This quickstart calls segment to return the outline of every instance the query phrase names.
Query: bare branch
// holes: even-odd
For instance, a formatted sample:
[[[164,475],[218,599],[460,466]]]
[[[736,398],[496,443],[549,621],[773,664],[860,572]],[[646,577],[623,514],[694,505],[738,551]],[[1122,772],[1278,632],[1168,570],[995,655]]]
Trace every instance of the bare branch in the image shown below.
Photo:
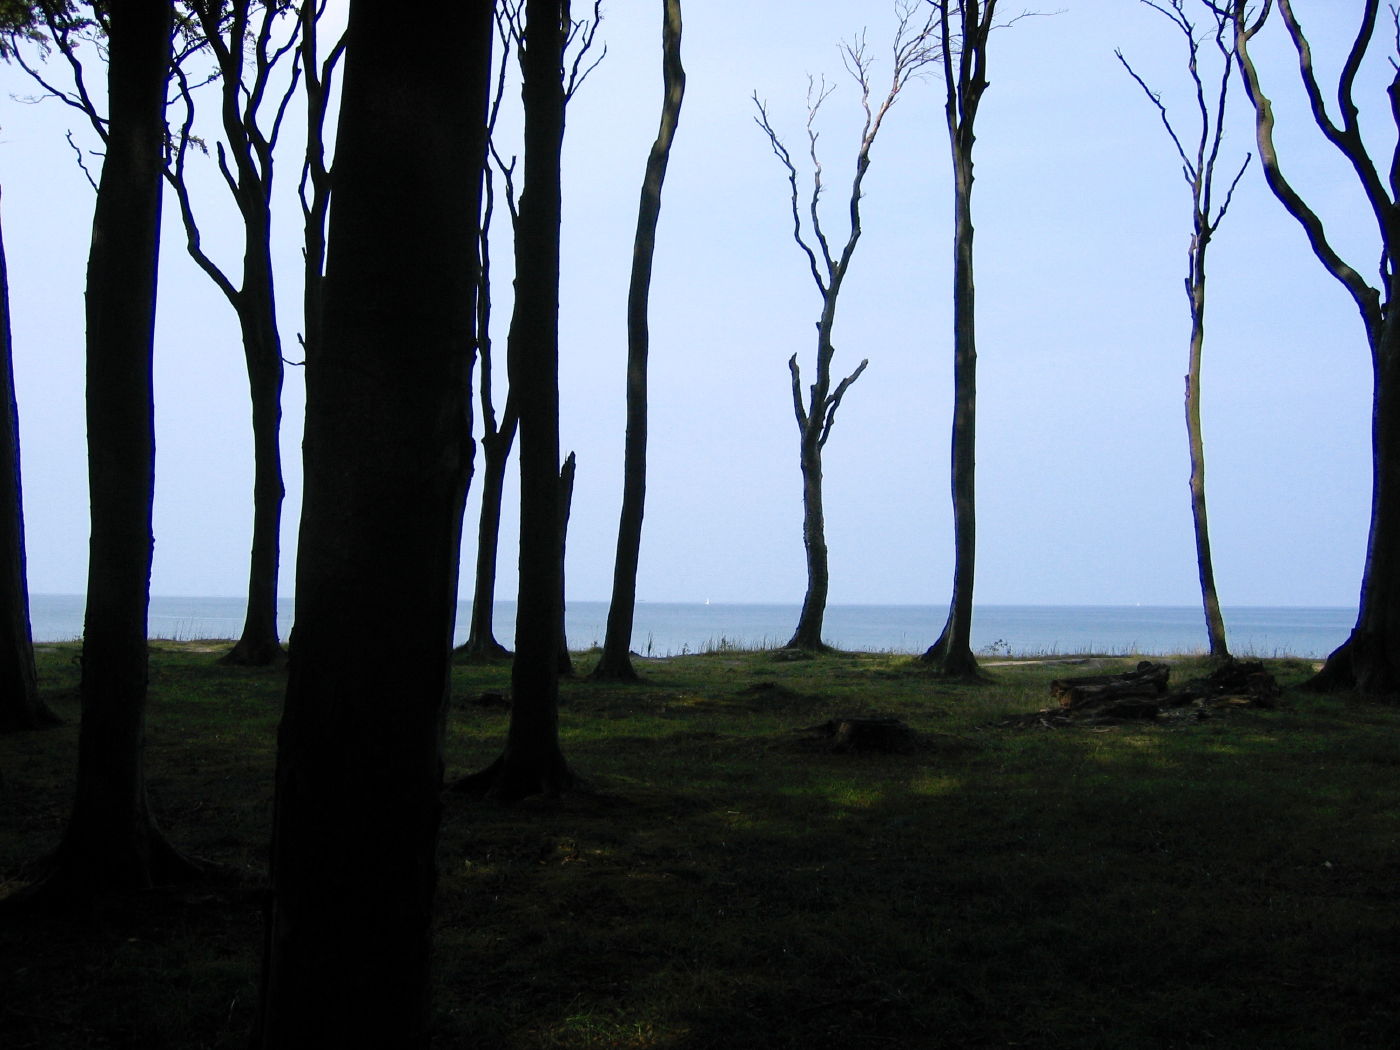
[[[808,259],[812,276],[822,295],[827,295],[827,284],[821,272],[816,254],[804,238],[799,201],[798,174],[789,152],[773,129],[765,106],[754,93],[752,97],[758,113],[754,120],[767,136],[772,150],[787,171],[790,190],[790,198],[793,221],[793,238]]]
[[[833,425],[836,412],[849,387],[856,381],[868,365],[868,359],[863,359],[855,370],[842,380],[826,400],[824,418],[818,447],[824,447],[829,437]]]
[[[73,132],[70,130],[66,132],[66,140],[75,153],[77,163],[93,190],[97,192],[98,186],[91,172],[84,161],[84,155],[82,149],[74,142]]]

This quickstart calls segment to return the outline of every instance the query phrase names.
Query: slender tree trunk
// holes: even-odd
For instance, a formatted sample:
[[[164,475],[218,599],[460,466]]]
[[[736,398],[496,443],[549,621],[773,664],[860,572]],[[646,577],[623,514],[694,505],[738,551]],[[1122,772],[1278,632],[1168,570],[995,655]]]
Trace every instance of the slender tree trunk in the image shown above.
[[[499,550],[500,521],[505,474],[518,420],[512,402],[508,400],[500,428],[482,440],[483,458],[480,511],[470,632],[462,651],[473,657],[491,659],[509,657],[511,652],[494,637],[494,608]]]
[[[109,134],[96,203],[87,277],[87,410],[91,531],[80,696],[82,709],[75,804],[67,829],[38,892],[54,899],[86,899],[102,892],[140,890],[189,870],[154,825],[148,805],[144,769],[144,745],[147,686],[147,619],[153,538],[154,429],[152,359],[160,221],[165,98],[172,13],[171,0],[136,0],[112,7],[109,26]]]
[[[952,136],[955,180],[954,283],[954,411],[951,446],[951,482],[954,523],[955,562],[949,614],[938,639],[925,653],[922,660],[936,666],[941,673],[961,677],[977,676],[978,668],[970,646],[975,568],[975,462],[976,382],[975,303],[971,193],[973,181],[971,120],[966,117]]]
[[[1190,459],[1190,491],[1198,570],[1210,655],[1218,659],[1227,659],[1229,655],[1223,618],[1217,594],[1211,552],[1205,491],[1205,463],[1200,404],[1200,371],[1204,334],[1205,298],[1205,246],[1199,233],[1194,240],[1192,274],[1190,285],[1192,325],[1185,399],[1185,407]]]
[[[821,640],[829,588],[828,549],[825,536],[821,447],[818,434],[812,432],[809,425],[801,443],[800,465],[803,483],[803,536],[807,575],[807,585],[798,623],[786,647],[815,652],[826,651],[829,647]]]
[[[576,455],[571,451],[564,462],[560,472],[560,513],[559,536],[559,609],[558,640],[558,673],[563,676],[574,675],[574,667],[568,645],[566,623],[566,562],[568,525],[571,512],[576,472]]]
[[[307,360],[304,497],[286,706],[279,734],[268,923],[257,1045],[266,1048],[420,1048],[430,1042],[429,962],[443,744],[463,507],[471,466],[470,390],[480,176],[484,163],[492,4],[483,0],[445,6],[436,12],[432,35],[404,34],[400,7],[380,0],[352,0],[321,334]]]
[[[508,338],[508,378],[519,409],[520,530],[519,571],[515,654],[512,666],[512,709],[505,750],[489,768],[458,783],[464,789],[484,788],[505,803],[533,794],[557,795],[572,786],[574,779],[559,745],[557,668],[561,619],[558,346],[561,202],[560,167],[565,107],[561,69],[566,11],[562,0],[527,0],[524,55],[522,60],[525,158],[524,185],[516,231],[515,301]]]
[[[13,366],[7,269],[3,242],[0,238],[0,410],[5,414],[0,424],[0,731],[31,729],[58,723],[58,719],[39,698],[32,640],[27,575],[21,477],[20,438]]]
[[[239,641],[220,661],[232,665],[265,666],[282,658],[277,625],[278,580],[280,568],[281,511],[285,492],[282,477],[280,439],[283,368],[280,340],[277,330],[268,229],[259,232],[248,229],[247,259],[239,313],[249,382],[254,442],[254,479],[253,524],[245,622]]]
[[[649,329],[648,305],[662,188],[684,94],[685,76],[680,53],[682,20],[680,0],[662,0],[664,99],[660,127],[648,157],[639,207],[628,301],[628,358],[626,395],[627,413],[623,495],[616,551],[612,593],[603,652],[593,674],[598,679],[637,680],[630,658],[645,500],[646,474]]]

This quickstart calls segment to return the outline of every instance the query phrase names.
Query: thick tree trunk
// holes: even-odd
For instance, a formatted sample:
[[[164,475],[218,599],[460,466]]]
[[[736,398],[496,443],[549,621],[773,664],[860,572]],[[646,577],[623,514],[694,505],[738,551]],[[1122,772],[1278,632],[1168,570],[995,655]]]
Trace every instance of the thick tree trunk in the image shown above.
[[[807,585],[797,627],[785,647],[814,652],[826,651],[829,647],[821,640],[829,587],[828,549],[825,537],[821,448],[816,434],[808,434],[801,445],[801,470],[803,481],[803,536],[807,576]]]
[[[512,404],[508,401],[500,429],[482,440],[483,458],[480,511],[471,620],[468,639],[459,651],[476,658],[493,659],[510,657],[511,652],[494,637],[494,610],[499,548],[500,522],[505,473],[517,426],[517,417]]]
[[[1400,316],[1392,309],[1383,321],[1372,351],[1374,370],[1372,437],[1373,482],[1371,519],[1356,626],[1346,642],[1329,656],[1323,668],[1307,685],[1316,690],[1354,689],[1365,694],[1392,697],[1400,695]],[[1388,302],[1398,302],[1399,287],[1392,289]]]
[[[144,768],[144,742],[147,689],[147,619],[152,551],[154,456],[152,357],[160,219],[165,96],[172,12],[170,0],[137,0],[113,7],[110,18],[109,135],[97,196],[87,277],[87,410],[91,531],[80,695],[82,708],[75,805],[67,829],[38,892],[52,898],[86,899],[101,892],[140,890],[188,870],[154,825],[148,807]]]
[[[527,0],[522,93],[524,104],[524,184],[516,230],[516,296],[508,338],[508,379],[519,408],[520,531],[519,583],[510,726],[503,754],[486,770],[461,782],[464,788],[482,787],[505,803],[533,794],[557,795],[573,785],[573,777],[560,747],[558,733],[558,655],[561,618],[558,345],[561,201],[560,166],[566,102],[561,75],[565,5],[559,0]]]
[[[489,0],[443,6],[428,36],[403,33],[400,8],[379,0],[352,0],[321,334],[308,355],[304,497],[286,706],[279,734],[269,908],[257,1045],[263,1047],[426,1048],[430,1024],[429,962],[443,744],[463,507],[471,467],[470,410],[475,252],[492,26]]]
[[[974,230],[971,213],[971,194],[973,181],[971,117],[966,117],[951,135],[955,180],[954,339],[954,413],[951,444],[951,486],[954,523],[955,563],[949,612],[940,636],[921,658],[943,674],[959,677],[975,677],[979,670],[970,645],[975,571],[975,438],[976,392],[975,298],[973,255]]]
[[[5,413],[0,423],[0,731],[32,729],[55,724],[59,721],[39,698],[33,650],[28,591],[22,495],[19,426],[13,367],[7,268],[2,237],[0,240],[0,412]]]
[[[597,678],[632,681],[638,679],[630,658],[646,488],[647,394],[649,338],[648,303],[663,183],[684,94],[685,77],[680,54],[682,21],[680,0],[662,0],[664,99],[659,132],[648,157],[639,206],[628,300],[628,359],[626,396],[627,412],[623,497],[620,516],[611,601],[602,656],[592,675]]]

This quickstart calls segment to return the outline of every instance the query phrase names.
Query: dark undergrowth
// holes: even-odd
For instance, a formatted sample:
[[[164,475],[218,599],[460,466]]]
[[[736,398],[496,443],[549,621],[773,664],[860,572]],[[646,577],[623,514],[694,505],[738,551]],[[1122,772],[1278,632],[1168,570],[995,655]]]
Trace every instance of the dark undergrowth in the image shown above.
[[[636,662],[646,681],[632,686],[589,681],[587,653],[562,691],[565,751],[587,788],[559,800],[531,799],[511,809],[448,794],[440,847],[436,991],[438,1047],[530,1048],[1204,1047],[1389,1048],[1400,1045],[1400,709],[1287,689],[1279,709],[1233,708],[1167,724],[1053,730],[997,727],[1000,720],[1045,706],[1052,677],[1090,672],[1058,662],[992,667],[985,685],[948,685],[901,656],[839,654],[797,662],[732,651]],[[281,672],[221,667],[195,642],[154,649],[148,759],[151,795],[162,826],[182,849],[219,865],[208,883],[106,904],[84,919],[0,916],[0,1048],[244,1048],[253,1015]],[[45,696],[69,726],[0,738],[0,896],[21,889],[67,819],[76,746],[76,646],[51,646],[40,654]],[[449,727],[448,778],[479,769],[498,754],[509,714],[479,698],[508,688],[504,663],[458,667]],[[834,754],[800,730],[839,715],[898,715],[922,735],[922,747],[905,755]],[[1303,661],[1269,662],[1286,687],[1311,672]]]

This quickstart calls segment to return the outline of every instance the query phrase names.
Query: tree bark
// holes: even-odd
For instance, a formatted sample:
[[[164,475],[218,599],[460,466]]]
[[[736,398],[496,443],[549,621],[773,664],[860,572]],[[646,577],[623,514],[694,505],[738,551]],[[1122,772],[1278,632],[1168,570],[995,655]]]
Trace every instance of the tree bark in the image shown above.
[[[943,58],[947,99],[945,108],[954,176],[955,210],[954,239],[954,410],[951,441],[951,485],[954,526],[955,560],[949,612],[940,636],[921,658],[945,675],[970,679],[980,673],[970,645],[975,573],[975,482],[976,384],[975,295],[971,199],[974,179],[972,157],[976,111],[986,87],[985,50],[995,10],[995,0],[979,5],[971,0],[960,0],[957,6],[960,46],[952,47],[949,20],[954,14],[945,7],[942,16]]]
[[[13,365],[7,268],[3,241],[0,237],[0,410],[5,414],[0,422],[0,731],[31,729],[57,724],[58,719],[39,698],[32,640],[27,577],[21,477],[20,437]]]
[[[603,652],[592,674],[595,678],[634,681],[638,678],[630,658],[645,500],[646,476],[649,329],[648,306],[662,188],[684,95],[685,75],[681,60],[682,13],[680,0],[663,0],[663,66],[664,98],[659,130],[648,157],[640,199],[628,299],[628,358],[626,396],[627,412],[623,493],[614,569],[613,586]]]
[[[564,461],[559,478],[560,490],[559,557],[559,619],[557,636],[558,642],[558,673],[565,677],[574,675],[574,668],[568,645],[566,623],[566,561],[568,526],[571,512],[576,472],[576,455],[571,451]]]
[[[256,1046],[264,1047],[427,1047],[430,1024],[429,958],[445,724],[463,506],[471,467],[471,379],[477,233],[492,25],[490,0],[474,0],[437,9],[431,35],[403,33],[401,7],[381,0],[351,0],[321,335],[308,349],[304,496],[286,705],[279,733],[269,909]]]
[[[825,536],[821,447],[816,434],[808,432],[800,446],[800,465],[803,484],[803,537],[807,579],[807,585],[797,625],[785,648],[821,653],[829,649],[822,639],[823,624],[829,589],[829,570],[828,549]]]
[[[562,0],[527,0],[522,70],[524,113],[524,183],[516,230],[515,302],[508,337],[508,379],[519,410],[520,531],[519,576],[511,717],[504,752],[489,768],[459,783],[465,789],[481,788],[506,803],[534,794],[559,795],[575,782],[558,742],[558,669],[561,615],[561,509],[558,366],[561,199],[560,166],[566,100],[562,78],[562,57],[568,10]]]
[[[171,0],[135,0],[112,8],[109,25],[109,132],[96,202],[87,275],[87,411],[91,529],[80,695],[81,711],[76,797],[66,832],[37,891],[52,900],[86,900],[102,893],[140,890],[189,871],[157,828],[150,813],[145,784],[144,745],[147,686],[147,619],[153,538],[154,430],[152,360],[161,205],[162,151],[172,9]]]

